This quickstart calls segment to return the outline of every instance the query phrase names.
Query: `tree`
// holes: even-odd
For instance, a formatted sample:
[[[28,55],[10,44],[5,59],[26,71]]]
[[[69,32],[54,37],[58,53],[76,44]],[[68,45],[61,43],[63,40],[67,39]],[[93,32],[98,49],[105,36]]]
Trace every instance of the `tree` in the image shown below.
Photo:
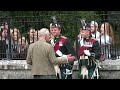
[[[27,29],[30,27],[33,27],[38,30],[39,29],[43,27],[45,27],[49,28],[49,25],[52,21],[50,17],[55,15],[59,23],[61,24],[62,28],[62,34],[66,36],[72,40],[75,40],[76,35],[77,36],[80,26],[80,20],[81,18],[85,18],[89,21],[94,20],[98,21],[99,20],[99,16],[100,15],[96,14],[96,11],[1,11],[1,13],[0,17],[10,17],[10,27],[12,28],[16,27],[20,29],[22,33],[27,33]],[[75,19],[76,16],[76,21]],[[76,25],[77,22],[77,27]]]

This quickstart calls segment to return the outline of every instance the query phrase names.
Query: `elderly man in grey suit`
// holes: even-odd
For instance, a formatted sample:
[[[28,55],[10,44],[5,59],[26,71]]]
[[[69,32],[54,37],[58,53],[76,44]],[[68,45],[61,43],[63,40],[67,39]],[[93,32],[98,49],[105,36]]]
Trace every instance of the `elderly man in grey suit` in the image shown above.
[[[56,57],[54,51],[53,46],[46,42],[49,42],[50,36],[49,30],[46,28],[42,28],[39,32],[38,30],[38,35],[39,39],[38,41],[30,45],[28,51],[26,60],[27,64],[33,65],[32,66],[32,73],[34,77],[34,79],[57,79],[54,67],[55,64],[63,64],[67,63],[72,62],[74,61],[75,57],[70,55],[64,55],[60,57]]]

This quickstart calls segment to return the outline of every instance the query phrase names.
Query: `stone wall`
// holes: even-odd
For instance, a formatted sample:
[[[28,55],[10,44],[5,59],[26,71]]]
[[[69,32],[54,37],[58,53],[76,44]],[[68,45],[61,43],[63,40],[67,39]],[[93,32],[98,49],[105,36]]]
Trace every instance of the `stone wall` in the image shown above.
[[[101,79],[120,79],[120,59],[116,59],[118,60],[106,60],[100,63],[101,69],[100,68],[100,73]],[[73,79],[77,79],[78,71],[74,71],[73,75]]]
[[[31,71],[29,70],[0,70],[0,79],[32,79],[34,77],[31,75]]]
[[[0,79],[32,79],[33,77],[31,73],[31,66],[26,64],[26,61],[24,60],[18,60],[2,61],[1,59],[0,64]],[[100,63],[100,64],[102,68],[100,70],[101,79],[120,79],[120,59],[116,60],[105,60],[105,61]],[[74,71],[73,75],[73,79],[77,79],[77,75],[78,71]]]
[[[107,60],[101,63],[101,67],[102,67],[100,70],[100,74],[102,79],[120,79],[120,59],[116,59],[118,60]]]
[[[13,60],[7,61],[3,60],[3,62],[1,59],[0,64],[0,79],[32,79],[33,77],[31,73],[31,66],[26,64],[26,61],[24,60]]]

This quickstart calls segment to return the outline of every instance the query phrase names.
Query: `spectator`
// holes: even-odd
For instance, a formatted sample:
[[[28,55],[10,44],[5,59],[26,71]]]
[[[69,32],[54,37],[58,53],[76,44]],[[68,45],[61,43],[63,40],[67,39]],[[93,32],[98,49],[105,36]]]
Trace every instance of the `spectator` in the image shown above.
[[[38,41],[38,30],[36,30],[34,34],[34,42]]]
[[[21,38],[20,32],[19,29],[15,28],[14,28],[12,33],[11,40],[11,47],[12,59],[18,59],[18,55],[19,45],[18,41],[20,37]]]
[[[110,58],[111,57],[110,50],[110,45],[113,46],[114,46],[114,35],[112,27],[108,22],[105,22],[101,24],[100,31],[101,35],[100,33],[101,37],[100,35],[100,41],[99,42],[102,47],[102,52],[105,53],[106,58]]]
[[[4,28],[3,30],[2,28],[1,35],[1,40],[5,40],[7,45],[9,43],[8,36],[8,32],[6,28]]]
[[[28,43],[25,37],[21,37],[23,38],[19,38],[18,42],[19,48],[18,53],[19,51],[19,56],[17,56],[21,59],[26,59],[28,46]]]
[[[29,44],[31,44],[35,42],[34,40],[35,30],[35,29],[31,27],[29,30],[28,35],[29,33]]]
[[[3,29],[7,30],[8,33],[8,23],[5,21],[4,21],[1,26],[1,29],[5,30]],[[10,36],[13,31],[10,27]]]
[[[0,32],[0,36],[1,34],[0,39],[0,60],[4,58],[6,58],[6,41],[4,40],[2,40],[2,32]]]
[[[91,31],[91,33],[92,37],[99,41],[100,37],[100,32],[98,32],[98,23],[95,21],[91,21],[90,25]]]
[[[108,22],[104,22],[106,23],[102,23],[100,28],[101,36],[101,45],[106,45],[110,44],[114,45],[114,35],[112,27]]]
[[[6,53],[5,58],[9,58],[10,57],[9,53],[10,49],[9,48],[9,44],[8,33],[7,29],[2,30],[4,29],[2,29],[1,34],[1,41],[4,42],[4,46],[3,47],[5,50],[5,55]]]

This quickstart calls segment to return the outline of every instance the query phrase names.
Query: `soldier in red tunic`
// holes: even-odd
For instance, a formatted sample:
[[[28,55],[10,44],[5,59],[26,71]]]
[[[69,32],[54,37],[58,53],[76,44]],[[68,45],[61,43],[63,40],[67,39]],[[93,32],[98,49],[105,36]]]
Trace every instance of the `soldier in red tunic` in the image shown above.
[[[79,69],[78,78],[81,79],[85,78],[90,79],[91,79],[94,71],[96,67],[96,59],[99,60],[101,53],[100,45],[99,45],[98,41],[94,38],[91,37],[90,26],[88,25],[84,25],[86,26],[82,26],[80,29],[80,33],[77,38],[78,38],[77,43],[78,41],[78,51],[79,65]]]

